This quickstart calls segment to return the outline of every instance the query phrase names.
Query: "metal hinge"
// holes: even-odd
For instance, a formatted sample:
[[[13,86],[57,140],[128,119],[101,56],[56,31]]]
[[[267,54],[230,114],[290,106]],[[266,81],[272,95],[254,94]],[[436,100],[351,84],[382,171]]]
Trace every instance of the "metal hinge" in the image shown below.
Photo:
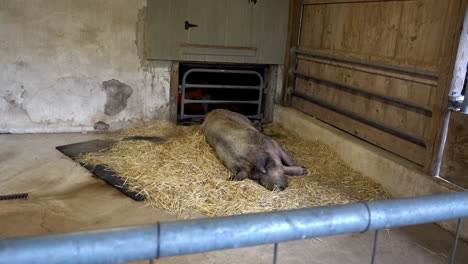
[[[461,109],[463,105],[464,100],[464,96],[459,93],[460,92],[453,91],[449,96],[448,101],[449,99],[448,109],[452,111],[461,111]]]

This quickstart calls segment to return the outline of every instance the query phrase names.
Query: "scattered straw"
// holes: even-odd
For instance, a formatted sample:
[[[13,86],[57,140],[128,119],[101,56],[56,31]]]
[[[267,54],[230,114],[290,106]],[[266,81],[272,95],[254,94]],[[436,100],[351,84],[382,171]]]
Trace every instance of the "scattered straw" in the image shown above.
[[[80,156],[80,161],[91,164],[105,164],[117,171],[133,189],[143,193],[151,205],[175,213],[180,217],[189,218],[195,213],[202,213],[209,216],[216,216],[317,206],[340,204],[361,200],[385,199],[389,197],[381,187],[348,166],[328,147],[320,142],[308,142],[286,132],[279,127],[267,126],[264,133],[269,135],[290,152],[296,163],[306,167],[309,172],[306,176],[289,177],[289,187],[284,191],[269,191],[257,183],[249,179],[242,181],[227,181],[231,174],[219,161],[213,149],[207,144],[199,126],[176,126],[166,122],[160,122],[148,127],[126,130],[119,134],[116,139],[132,136],[158,136],[167,139],[162,145],[143,140],[119,141],[108,151]]]

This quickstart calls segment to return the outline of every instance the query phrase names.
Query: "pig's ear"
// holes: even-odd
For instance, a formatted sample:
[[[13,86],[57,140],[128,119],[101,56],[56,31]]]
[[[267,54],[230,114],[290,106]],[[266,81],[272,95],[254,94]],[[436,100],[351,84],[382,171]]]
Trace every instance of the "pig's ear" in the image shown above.
[[[256,164],[256,166],[259,171],[263,173],[265,173],[267,172],[266,167],[268,162],[269,156],[267,154],[263,154],[257,159]]]

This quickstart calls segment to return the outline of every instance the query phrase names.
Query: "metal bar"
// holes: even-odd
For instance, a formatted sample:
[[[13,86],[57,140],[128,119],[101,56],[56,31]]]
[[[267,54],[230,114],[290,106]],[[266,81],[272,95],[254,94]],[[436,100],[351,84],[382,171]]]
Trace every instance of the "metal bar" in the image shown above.
[[[235,70],[217,69],[209,69],[195,68],[187,71],[184,75],[184,76],[189,74],[193,72],[203,72],[220,73],[224,73],[243,74],[251,74],[256,75],[260,77],[262,77],[258,72],[250,70]]]
[[[260,103],[257,101],[250,101],[232,100],[200,100],[186,99],[185,102],[185,104],[193,103],[197,103],[216,104],[232,103],[236,104],[256,104]]]
[[[405,67],[400,66],[368,61],[332,55],[322,53],[308,50],[300,49],[293,47],[291,51],[301,55],[320,58],[324,59],[333,60],[341,62],[349,63],[372,67],[398,72],[423,76],[428,78],[435,79],[439,78],[439,74],[435,72]]]
[[[261,107],[263,94],[263,87],[264,85],[263,78],[258,72],[249,70],[236,70],[214,69],[206,69],[194,68],[196,69],[191,69],[186,72],[183,77],[182,82],[182,87],[181,108],[179,118],[181,121],[189,116],[185,114],[185,104],[191,103],[215,104],[220,103],[237,103],[254,104],[258,104],[257,115],[260,115],[261,111]],[[259,92],[259,99],[256,101],[241,101],[219,100],[191,100],[185,98],[185,92],[188,85],[198,85],[196,84],[187,84],[187,76],[194,72],[203,72],[216,73],[239,74],[247,74],[256,75],[260,81],[260,85],[254,87],[260,87]],[[232,86],[227,89],[234,89],[234,87]],[[236,88],[239,89],[244,89],[242,88]]]
[[[290,91],[291,95],[295,96],[302,99],[333,111],[365,124],[373,127],[413,143],[426,148],[426,143],[425,139],[412,134],[402,130],[384,124],[380,122],[363,116],[359,114],[355,113],[343,108],[336,106],[313,97],[294,90]]]
[[[300,72],[296,70],[291,69],[290,72],[295,75],[306,79],[313,80],[317,82],[327,84],[341,88],[343,88],[350,91],[380,99],[384,101],[394,103],[403,106],[411,108],[428,116],[432,116],[432,110],[428,107],[421,105],[405,100],[395,97],[388,96],[377,93],[359,88],[349,85],[329,80],[310,74]]]
[[[57,263],[118,263],[150,259],[156,258],[156,254],[159,243],[157,240],[157,224],[131,227],[73,233],[13,238],[0,240],[0,264],[15,263],[48,263],[52,264]]]
[[[188,118],[202,118],[206,116],[207,115],[199,115],[185,114],[184,116]],[[261,115],[245,115],[247,118],[252,119],[260,119],[264,116],[260,114]]]
[[[458,242],[461,228],[461,219],[458,219],[456,231],[454,241],[454,243],[451,254],[450,261],[450,262],[448,263],[453,264],[455,260],[456,251],[458,246]]]
[[[217,85],[199,84],[186,84],[185,87],[188,88],[199,88],[214,89],[218,88],[227,89],[243,89],[258,90],[262,88],[260,85],[254,86],[249,86],[231,85]]]
[[[274,244],[273,259],[273,264],[276,264],[277,263],[278,247],[278,243],[276,243]]]
[[[299,24],[298,37],[297,42],[297,46],[299,47],[301,43],[302,33],[303,17],[304,9],[304,5],[301,5],[300,13]]]
[[[259,91],[258,104],[257,111],[257,115],[259,115],[261,114],[261,110],[263,97],[264,81],[263,77],[259,74],[257,76],[259,77],[260,81],[260,85],[261,89]]]
[[[275,243],[286,241],[388,228],[435,222],[468,217],[468,192],[460,192],[410,198],[367,202],[345,205],[299,209],[293,210],[222,217],[163,223],[158,224],[87,232],[3,239],[0,242],[0,263],[106,263],[113,263],[204,252],[223,249]]]
[[[442,164],[442,162],[444,154],[445,146],[447,138],[449,128],[449,124],[451,117],[451,111],[448,109],[446,109],[443,126],[442,128],[440,140],[439,144],[439,148],[437,154],[434,169],[432,175],[434,177],[439,177],[440,172]]]
[[[377,248],[377,244],[378,240],[379,230],[375,230],[374,239],[374,241],[372,253],[371,264],[374,264],[376,259]]]

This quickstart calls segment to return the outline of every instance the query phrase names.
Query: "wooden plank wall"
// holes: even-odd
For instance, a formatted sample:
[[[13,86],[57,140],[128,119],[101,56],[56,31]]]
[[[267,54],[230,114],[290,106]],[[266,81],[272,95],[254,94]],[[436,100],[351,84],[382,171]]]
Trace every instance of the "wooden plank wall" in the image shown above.
[[[435,0],[367,0],[304,0],[302,24],[299,49],[317,52],[337,56],[410,68],[437,73],[438,78],[409,74],[372,67],[301,55],[297,55],[297,70],[301,72],[384,95],[395,97],[424,106],[432,110],[434,114],[429,114],[406,107],[342,89],[332,85],[321,84],[314,81],[298,78],[293,84],[289,76],[289,86],[293,85],[297,91],[425,139],[427,147],[413,143],[294,96],[288,97],[288,102],[295,108],[379,146],[429,169],[435,149],[442,115],[450,82],[449,73],[452,69],[460,32],[461,19],[466,1],[462,0],[445,1]],[[294,67],[295,60],[289,57],[289,67]],[[295,45],[290,39],[290,47]],[[294,26],[290,31],[294,32]]]

